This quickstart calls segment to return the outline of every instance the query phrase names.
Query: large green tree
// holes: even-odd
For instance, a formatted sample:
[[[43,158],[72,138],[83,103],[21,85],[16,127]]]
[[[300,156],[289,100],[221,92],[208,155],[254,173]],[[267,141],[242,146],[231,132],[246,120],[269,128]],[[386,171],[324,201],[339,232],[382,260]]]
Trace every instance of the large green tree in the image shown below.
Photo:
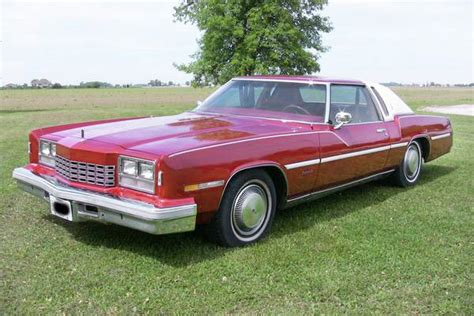
[[[327,0],[198,0],[191,1],[184,0],[179,6],[175,7],[175,17],[178,21],[195,24],[204,33],[198,42],[200,50],[192,56],[193,60],[190,64],[177,65],[178,69],[194,75],[193,85],[216,84],[221,84],[238,75],[264,74],[307,74],[317,72],[321,69],[318,62],[319,54],[327,49],[322,44],[321,37],[322,33],[331,31],[331,27],[328,18],[320,15],[322,9],[327,4]]]

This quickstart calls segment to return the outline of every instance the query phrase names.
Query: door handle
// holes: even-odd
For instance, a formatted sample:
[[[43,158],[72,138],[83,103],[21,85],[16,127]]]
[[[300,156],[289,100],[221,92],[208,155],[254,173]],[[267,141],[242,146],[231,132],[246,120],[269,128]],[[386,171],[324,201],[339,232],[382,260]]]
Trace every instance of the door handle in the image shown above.
[[[389,136],[387,132],[386,128],[380,128],[375,131],[378,133],[383,133],[385,137],[388,137]]]

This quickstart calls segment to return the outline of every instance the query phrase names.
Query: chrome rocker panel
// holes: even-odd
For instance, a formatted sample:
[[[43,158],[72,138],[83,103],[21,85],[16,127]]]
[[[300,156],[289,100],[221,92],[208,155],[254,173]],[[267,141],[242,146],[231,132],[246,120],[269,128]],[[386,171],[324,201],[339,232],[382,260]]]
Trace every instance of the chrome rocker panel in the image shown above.
[[[25,168],[16,168],[12,175],[22,189],[27,192],[44,199],[50,202],[50,196],[66,202],[70,202],[72,215],[68,219],[72,221],[94,220],[116,224],[152,234],[166,234],[180,232],[191,231],[195,229],[197,209],[196,204],[192,204],[175,207],[165,208],[157,208],[150,204],[132,200],[121,199],[93,192],[77,189],[56,181],[52,178],[46,178],[35,174]],[[95,207],[97,211],[91,212],[88,208]]]
[[[283,208],[289,208],[302,203],[307,202],[321,198],[331,194],[337,192],[359,185],[373,181],[381,179],[388,176],[393,173],[396,169],[392,169],[379,173],[375,174],[343,184],[318,191],[313,192],[287,200]]]

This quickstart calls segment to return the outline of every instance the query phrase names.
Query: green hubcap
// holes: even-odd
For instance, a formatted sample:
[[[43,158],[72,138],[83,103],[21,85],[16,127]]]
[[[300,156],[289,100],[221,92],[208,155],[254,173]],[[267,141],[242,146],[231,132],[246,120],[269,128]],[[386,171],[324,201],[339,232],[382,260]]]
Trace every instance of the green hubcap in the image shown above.
[[[233,225],[240,235],[252,235],[260,229],[265,219],[268,208],[268,198],[266,193],[263,188],[256,184],[250,184],[242,189],[235,199],[233,210]]]

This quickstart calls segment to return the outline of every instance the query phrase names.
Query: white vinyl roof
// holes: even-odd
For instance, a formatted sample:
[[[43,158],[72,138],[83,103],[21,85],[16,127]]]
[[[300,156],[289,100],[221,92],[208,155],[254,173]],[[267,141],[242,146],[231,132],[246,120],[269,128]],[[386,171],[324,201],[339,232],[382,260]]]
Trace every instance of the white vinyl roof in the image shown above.
[[[390,89],[384,86],[377,83],[369,82],[364,83],[369,87],[373,87],[380,95],[383,99],[388,111],[388,115],[383,114],[386,120],[393,120],[395,115],[408,114],[412,114],[414,113],[412,109],[398,96]]]

